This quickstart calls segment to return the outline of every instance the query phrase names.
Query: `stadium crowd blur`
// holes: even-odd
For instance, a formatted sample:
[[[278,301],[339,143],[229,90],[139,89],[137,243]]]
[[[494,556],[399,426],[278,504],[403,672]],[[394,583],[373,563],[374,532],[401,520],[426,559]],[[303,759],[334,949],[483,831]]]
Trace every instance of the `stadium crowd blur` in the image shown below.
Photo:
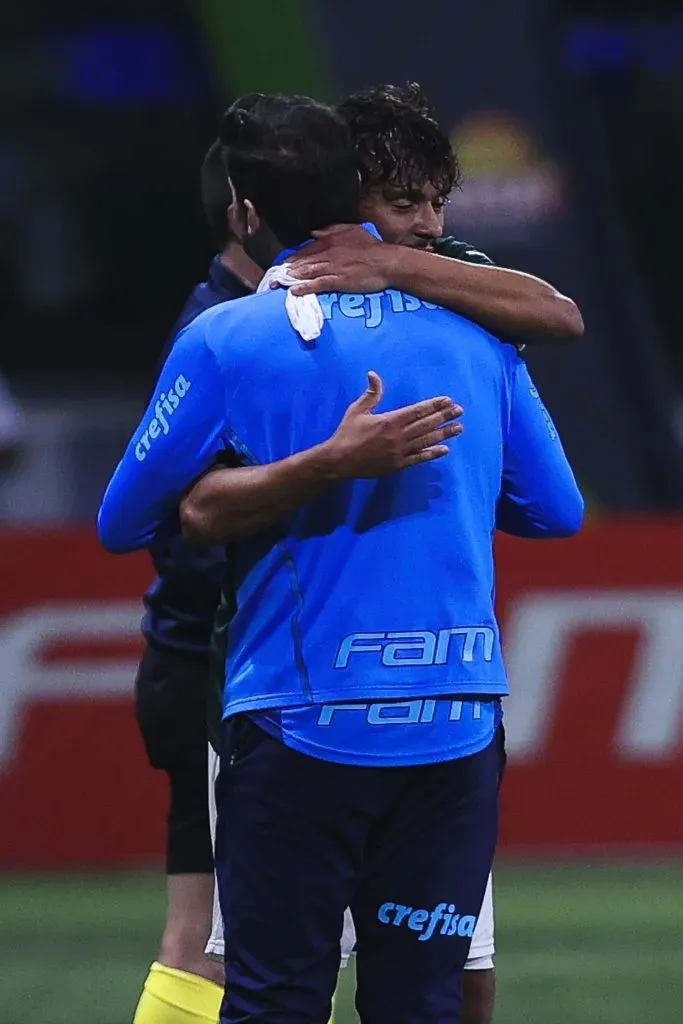
[[[420,44],[415,43],[414,9],[387,1],[272,5],[255,30],[251,5],[225,5],[216,0],[28,1],[0,12],[0,369],[22,409],[22,453],[1,481],[0,515],[6,520],[47,522],[92,519],[107,476],[140,407],[166,333],[191,286],[203,276],[212,251],[198,202],[197,171],[222,107],[234,96],[252,88],[310,92],[329,100],[374,81],[419,79],[452,133],[464,170],[464,186],[449,206],[448,230],[489,252],[497,262],[538,273],[580,302],[587,326],[585,340],[573,351],[531,353],[531,364],[593,505],[613,509],[674,508],[683,505],[683,380],[677,282],[683,226],[683,16],[675,3],[591,0],[507,0],[436,2]]]

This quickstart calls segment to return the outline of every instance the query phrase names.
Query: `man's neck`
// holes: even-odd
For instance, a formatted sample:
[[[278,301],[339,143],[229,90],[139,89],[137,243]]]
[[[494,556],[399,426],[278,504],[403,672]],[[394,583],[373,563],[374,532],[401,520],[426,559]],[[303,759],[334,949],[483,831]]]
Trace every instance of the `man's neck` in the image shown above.
[[[220,262],[248,288],[255,291],[263,275],[263,271],[250,259],[239,245],[231,244],[220,254]]]

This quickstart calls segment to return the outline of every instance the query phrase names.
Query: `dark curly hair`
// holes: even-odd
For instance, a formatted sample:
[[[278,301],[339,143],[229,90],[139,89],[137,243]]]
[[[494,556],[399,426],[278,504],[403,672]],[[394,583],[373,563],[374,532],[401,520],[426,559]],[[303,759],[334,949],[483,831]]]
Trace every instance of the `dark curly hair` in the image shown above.
[[[404,87],[388,84],[376,86],[352,94],[338,106],[338,110],[349,126],[364,187],[391,187],[409,190],[430,183],[440,195],[445,196],[460,183],[460,170],[449,140],[439,124],[433,109],[425,99],[418,83],[409,83]]]

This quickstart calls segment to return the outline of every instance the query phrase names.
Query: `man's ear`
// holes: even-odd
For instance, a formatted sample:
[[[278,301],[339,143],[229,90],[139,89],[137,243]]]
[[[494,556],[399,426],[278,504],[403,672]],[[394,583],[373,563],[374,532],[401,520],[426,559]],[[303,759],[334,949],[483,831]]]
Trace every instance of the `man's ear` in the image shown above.
[[[244,238],[246,234],[246,220],[244,208],[238,201],[233,201],[227,210],[226,215],[229,231],[236,238],[240,244],[243,244]]]
[[[246,235],[255,235],[258,231],[260,227],[260,218],[252,202],[248,199],[243,202],[243,208],[245,212],[246,226]]]
[[[229,231],[243,245],[245,237],[250,233],[248,229],[248,207],[254,208],[250,202],[241,202],[237,195],[232,179],[228,175],[228,180],[231,192],[231,202],[226,213]]]

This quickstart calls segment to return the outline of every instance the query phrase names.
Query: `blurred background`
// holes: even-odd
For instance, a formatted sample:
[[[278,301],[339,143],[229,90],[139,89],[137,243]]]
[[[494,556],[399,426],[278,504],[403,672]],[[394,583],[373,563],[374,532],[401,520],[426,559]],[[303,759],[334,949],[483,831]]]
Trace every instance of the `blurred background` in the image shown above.
[[[497,263],[537,273],[574,298],[584,313],[587,337],[575,348],[529,353],[533,371],[592,504],[591,523],[576,541],[539,546],[514,541],[499,545],[500,603],[514,693],[507,707],[510,753],[498,874],[499,1024],[680,1022],[683,1002],[683,751],[683,363],[680,312],[683,224],[683,4],[674,0],[436,0],[425,6],[393,0],[251,0],[243,5],[222,0],[28,0],[0,9],[0,650],[0,1023],[129,1022],[148,964],[155,957],[163,916],[164,781],[147,767],[133,721],[131,700],[142,592],[152,575],[145,557],[113,559],[99,552],[92,524],[104,486],[142,409],[162,345],[189,291],[205,274],[212,252],[199,204],[198,170],[225,104],[250,89],[306,92],[332,102],[355,88],[384,81],[420,81],[451,132],[466,178],[449,208],[448,231],[486,251]]]

